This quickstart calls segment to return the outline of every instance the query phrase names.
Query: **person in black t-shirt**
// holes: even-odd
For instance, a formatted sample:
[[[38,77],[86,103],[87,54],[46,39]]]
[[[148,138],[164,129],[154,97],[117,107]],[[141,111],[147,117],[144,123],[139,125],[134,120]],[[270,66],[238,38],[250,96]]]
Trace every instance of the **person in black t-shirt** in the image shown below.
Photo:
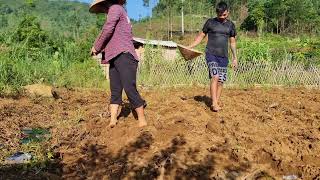
[[[229,12],[227,4],[224,2],[219,2],[216,8],[217,17],[213,18],[207,20],[203,28],[201,33],[197,36],[195,40],[188,48],[193,48],[199,44],[208,34],[208,42],[206,48],[206,59],[209,71],[209,76],[211,80],[210,87],[210,92],[212,100],[212,104],[210,109],[215,112],[221,110],[219,103],[221,92],[222,92],[223,84],[226,80],[227,76],[227,67],[229,63],[228,56],[228,43],[230,40],[230,47],[232,54],[232,67],[237,68],[238,64],[236,50],[236,31],[235,26],[233,22],[227,19]]]

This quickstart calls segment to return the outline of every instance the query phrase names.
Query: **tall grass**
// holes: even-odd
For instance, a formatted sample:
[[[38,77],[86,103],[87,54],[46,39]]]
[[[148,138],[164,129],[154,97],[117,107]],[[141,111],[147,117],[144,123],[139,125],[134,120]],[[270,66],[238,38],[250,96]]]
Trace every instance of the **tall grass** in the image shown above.
[[[38,49],[34,49],[27,47],[26,42],[14,43],[10,43],[10,46],[5,48],[6,50],[0,50],[0,94],[7,95],[18,93],[21,91],[23,86],[35,83],[44,83],[59,87],[77,87],[100,88],[104,88],[107,86],[107,82],[104,77],[102,71],[99,67],[96,62],[91,59],[89,52],[91,46],[92,40],[85,37],[82,39],[77,39],[73,41],[65,41],[61,40],[64,44],[58,50],[51,52],[45,47]]]

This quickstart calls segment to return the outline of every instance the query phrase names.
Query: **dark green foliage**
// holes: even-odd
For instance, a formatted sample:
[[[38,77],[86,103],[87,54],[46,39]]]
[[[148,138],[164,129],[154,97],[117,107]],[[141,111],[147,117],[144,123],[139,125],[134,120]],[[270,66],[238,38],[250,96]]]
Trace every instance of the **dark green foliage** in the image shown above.
[[[293,33],[297,34],[304,33],[320,34],[320,0],[246,0],[248,1],[240,0],[224,0],[230,5],[231,19],[236,22],[239,27],[240,25],[242,30],[255,31],[259,33],[267,32],[282,33]],[[179,0],[174,1],[170,0],[159,0],[159,2],[153,10],[153,16],[158,17],[164,16],[165,17],[179,16],[181,13],[181,8],[183,5],[185,15],[209,17],[215,16],[215,5],[221,0],[196,0],[198,1],[190,0]]]
[[[319,25],[320,27],[320,20],[319,22],[320,15],[318,11],[319,2],[311,0],[285,0],[287,1],[279,0],[249,0],[248,5],[249,15],[242,25],[241,24],[242,29],[249,30],[256,30],[262,33],[263,31],[279,33],[296,33],[294,34],[303,33],[320,33]]]
[[[18,26],[17,30],[14,35],[14,40],[19,43],[20,42],[26,42],[27,46],[30,48],[40,48],[46,45],[48,41],[48,36],[45,31],[44,31],[40,28],[40,24],[36,21],[36,17],[32,16],[26,16]]]
[[[68,1],[61,1],[39,0],[0,0],[0,9],[1,15],[0,20],[5,19],[10,22],[5,30],[2,25],[1,27],[2,22],[0,22],[0,31],[6,31],[8,30],[13,31],[18,25],[22,18],[24,18],[27,16],[32,16],[37,18],[37,21],[42,29],[48,32],[49,34],[54,33],[58,33],[63,36],[75,38],[79,38],[79,35],[87,30],[91,26],[96,23],[97,19],[95,15],[90,14],[88,11],[88,5],[83,3]]]
[[[0,13],[1,15],[8,14],[12,13],[13,11],[8,5],[4,4],[3,4],[1,5],[0,6]]]
[[[249,6],[248,8],[250,13],[242,25],[242,29],[253,30],[259,31],[261,33],[264,27],[264,19],[266,15],[265,16],[264,2],[265,4],[264,0],[250,0],[249,2]],[[252,28],[254,29],[251,29]]]

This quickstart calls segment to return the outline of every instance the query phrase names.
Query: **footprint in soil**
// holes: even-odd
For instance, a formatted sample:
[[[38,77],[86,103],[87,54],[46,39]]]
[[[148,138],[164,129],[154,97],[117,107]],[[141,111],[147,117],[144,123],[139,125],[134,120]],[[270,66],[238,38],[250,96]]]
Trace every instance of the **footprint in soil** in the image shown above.
[[[203,103],[208,107],[211,107],[212,102],[211,104],[211,98],[207,96],[195,96],[194,99],[195,101]]]
[[[136,113],[133,113],[136,111],[132,110],[131,104],[130,106],[130,103],[123,103],[123,105],[121,107],[121,111],[118,117],[118,119],[122,117],[126,118],[130,115],[131,111],[136,119],[137,119]]]
[[[265,171],[255,171],[254,173],[250,174],[243,178],[243,179],[247,179],[250,180],[248,179],[259,180],[275,180],[275,178],[270,175]]]
[[[118,119],[123,118],[121,117],[127,118],[130,114],[131,113],[133,114],[134,118],[138,119],[137,118],[137,115],[135,111],[131,109],[133,108],[131,106],[129,103],[125,103],[123,104],[119,107],[120,111],[118,114],[119,114],[117,118]],[[99,116],[101,118],[107,118],[111,117],[111,116],[110,112],[102,112],[104,113],[100,113]]]

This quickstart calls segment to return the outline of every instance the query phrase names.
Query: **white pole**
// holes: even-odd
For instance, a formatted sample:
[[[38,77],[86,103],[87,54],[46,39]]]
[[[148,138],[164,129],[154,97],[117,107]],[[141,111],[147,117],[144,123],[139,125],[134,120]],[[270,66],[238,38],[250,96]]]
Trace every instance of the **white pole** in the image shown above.
[[[182,18],[181,23],[182,23],[181,28],[182,33],[183,37],[185,32],[184,31],[184,8],[183,10],[184,6],[183,3],[184,5],[184,0],[182,0],[181,14],[182,17],[180,18]]]

